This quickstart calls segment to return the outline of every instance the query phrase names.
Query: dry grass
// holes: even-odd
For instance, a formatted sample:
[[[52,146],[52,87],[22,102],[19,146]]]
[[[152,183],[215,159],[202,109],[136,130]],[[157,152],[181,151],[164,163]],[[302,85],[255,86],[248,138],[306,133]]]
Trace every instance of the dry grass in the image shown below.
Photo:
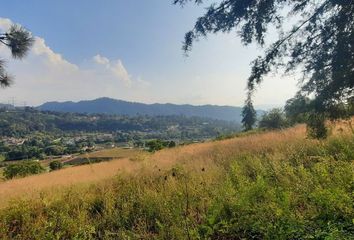
[[[7,239],[311,239],[353,239],[352,228],[353,211],[352,200],[352,191],[354,164],[354,145],[353,132],[349,125],[342,122],[332,127],[332,135],[325,141],[306,139],[305,126],[300,126],[280,131],[259,133],[227,140],[192,145],[163,150],[153,154],[124,159],[66,169],[51,173],[0,183],[0,195],[4,207],[11,198],[30,197],[25,201],[15,201],[0,210],[0,239]]]
[[[125,172],[130,172],[137,168],[137,162],[133,162],[128,159],[122,159],[118,160],[114,160],[110,162],[106,162],[69,168],[43,174],[31,176],[24,178],[11,180],[0,183],[0,197],[1,201],[0,205],[4,206],[10,200],[18,197],[37,196],[41,191],[46,189],[72,185],[80,183],[91,183],[109,178],[117,174],[120,170],[124,169]]]
[[[99,157],[100,158],[129,158],[134,157],[138,154],[141,154],[142,152],[141,150],[133,149],[132,149],[112,148],[110,149],[106,149],[90,153],[86,153],[78,156],[78,157],[95,158]]]
[[[220,164],[231,156],[235,156],[247,152],[257,153],[258,152],[271,152],[281,148],[286,152],[286,148],[290,147],[293,143],[305,143],[309,141],[316,143],[316,140],[312,140],[306,139],[306,131],[305,126],[301,125],[285,130],[254,134],[249,136],[219,141],[188,145],[160,151],[152,155],[146,154],[139,154],[135,151],[122,149],[113,149],[105,150],[90,154],[90,157],[105,156],[125,157],[122,159],[82,166],[75,167],[20,179],[16,179],[4,182],[0,182],[0,197],[1,201],[0,206],[5,206],[10,199],[22,197],[37,197],[41,191],[82,183],[92,183],[110,178],[120,172],[128,172],[126,173],[139,172],[143,168],[146,173],[153,173],[170,167],[178,163],[191,171],[197,171],[203,168],[212,168],[213,164]],[[342,124],[334,130],[335,134],[342,134],[350,131],[347,124]],[[216,158],[218,162],[214,162]]]

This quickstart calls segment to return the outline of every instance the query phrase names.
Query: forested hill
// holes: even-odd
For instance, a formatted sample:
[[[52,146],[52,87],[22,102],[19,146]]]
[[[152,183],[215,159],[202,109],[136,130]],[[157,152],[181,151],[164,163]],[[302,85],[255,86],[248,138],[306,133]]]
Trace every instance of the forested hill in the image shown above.
[[[242,108],[240,107],[206,105],[200,106],[168,104],[149,104],[130,102],[108,98],[99,98],[99,99],[76,102],[48,102],[38,107],[41,110],[45,110],[61,112],[93,113],[98,113],[122,115],[126,115],[130,116],[141,115],[157,116],[177,115],[193,116],[210,118],[222,120],[240,122],[241,120],[241,114]]]
[[[23,109],[19,108],[9,110],[0,108],[0,137],[26,137],[37,132],[42,132],[61,135],[65,133],[76,132],[88,133],[92,132],[111,133],[119,133],[124,135],[128,135],[132,138],[137,138],[142,139],[147,138],[170,139],[187,139],[192,140],[199,139],[214,138],[220,135],[236,132],[240,130],[240,126],[238,123],[201,117],[188,117],[179,115],[171,116],[152,116],[142,115],[136,116],[97,114],[69,113],[63,113],[47,111],[40,111],[36,109],[28,108]]]

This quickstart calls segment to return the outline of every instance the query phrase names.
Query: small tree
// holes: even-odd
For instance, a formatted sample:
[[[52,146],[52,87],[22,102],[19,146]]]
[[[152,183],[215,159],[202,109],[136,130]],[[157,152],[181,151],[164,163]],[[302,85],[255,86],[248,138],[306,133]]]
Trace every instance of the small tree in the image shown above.
[[[53,161],[51,162],[50,162],[49,166],[51,171],[58,170],[63,168],[63,166],[62,162],[58,161]]]
[[[252,130],[254,123],[255,125],[256,119],[256,112],[253,106],[252,102],[250,98],[247,98],[247,99],[243,108],[242,113],[242,123],[245,130],[246,131]]]
[[[13,164],[11,164],[5,167],[3,174],[6,179],[11,179],[17,177],[24,177],[29,175],[38,174],[44,172],[45,170],[41,165],[39,162],[33,161],[24,161],[24,162]]]
[[[323,114],[315,112],[313,112],[309,114],[309,117],[307,123],[307,133],[309,137],[319,139],[324,139],[327,137],[328,133],[328,131],[325,124],[326,118],[327,117]]]
[[[291,124],[302,123],[306,123],[308,119],[308,113],[310,106],[309,107],[310,103],[311,102],[309,98],[298,93],[295,97],[288,100],[287,101],[284,108],[285,112],[287,118]]]
[[[158,151],[164,148],[163,142],[160,140],[152,140],[146,143],[146,147],[148,147],[150,152],[153,152]]]
[[[282,110],[278,108],[275,108],[270,111],[264,114],[261,119],[259,123],[259,127],[261,128],[270,129],[280,129],[285,127],[288,125],[284,114]]]
[[[169,142],[168,143],[168,147],[171,148],[176,147],[176,142],[175,141],[171,141]]]

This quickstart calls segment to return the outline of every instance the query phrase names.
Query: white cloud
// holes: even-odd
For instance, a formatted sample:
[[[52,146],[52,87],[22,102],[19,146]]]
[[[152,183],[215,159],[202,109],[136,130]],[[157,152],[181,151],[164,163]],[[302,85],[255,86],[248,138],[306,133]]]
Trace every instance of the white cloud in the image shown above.
[[[122,80],[127,86],[131,86],[132,85],[132,81],[131,77],[126,69],[123,64],[121,60],[119,59],[115,61],[111,61],[107,58],[102,56],[99,54],[97,54],[97,55],[93,57],[93,61],[98,64],[101,65],[102,65],[116,77],[118,78],[116,79]]]
[[[98,98],[104,96],[116,98],[143,100],[146,96],[146,88],[150,85],[140,78],[134,79],[124,65],[121,59],[111,60],[99,54],[93,57],[91,63],[87,66],[74,64],[67,60],[60,54],[55,52],[48,46],[43,38],[36,36],[34,44],[27,57],[21,60],[17,60],[11,59],[10,51],[4,46],[0,46],[0,57],[7,60],[7,71],[15,75],[15,84],[9,88],[1,89],[0,102],[7,102],[10,98],[15,97],[19,103],[25,101],[29,104],[34,105],[49,101],[54,101],[77,100]],[[5,31],[11,26],[12,21],[8,19],[0,18],[0,30]]]
[[[150,82],[144,80],[140,77],[138,77],[136,81],[137,84],[142,87],[149,87],[150,86]]]
[[[5,31],[10,28],[11,24],[12,26],[12,21],[10,19],[4,18],[0,18],[0,29],[4,31]]]
[[[42,56],[49,66],[59,67],[63,70],[70,71],[75,71],[79,70],[79,67],[74,64],[71,63],[64,59],[63,58],[60,54],[56,53],[45,44],[45,40],[44,39],[39,37],[35,37],[35,41],[31,51],[34,55],[38,56]]]
[[[102,57],[102,56],[98,54],[93,57],[94,62],[98,64],[105,65],[109,64],[109,62],[110,62],[108,58],[104,57]]]

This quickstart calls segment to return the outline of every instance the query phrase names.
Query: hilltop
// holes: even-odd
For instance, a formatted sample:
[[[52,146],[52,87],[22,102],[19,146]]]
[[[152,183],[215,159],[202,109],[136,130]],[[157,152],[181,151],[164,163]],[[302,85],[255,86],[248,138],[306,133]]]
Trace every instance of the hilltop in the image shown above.
[[[139,115],[148,115],[152,116],[161,115],[165,116],[168,115],[178,115],[193,116],[216,119],[230,121],[241,122],[241,115],[242,109],[241,107],[206,105],[199,106],[187,105],[179,105],[167,103],[165,104],[150,104],[131,102],[109,98],[97,98],[99,99],[74,102],[70,101],[64,102],[48,102],[38,106],[38,109],[43,110],[66,112],[89,113],[98,113],[122,115],[134,116]],[[263,111],[259,111],[260,114]]]

